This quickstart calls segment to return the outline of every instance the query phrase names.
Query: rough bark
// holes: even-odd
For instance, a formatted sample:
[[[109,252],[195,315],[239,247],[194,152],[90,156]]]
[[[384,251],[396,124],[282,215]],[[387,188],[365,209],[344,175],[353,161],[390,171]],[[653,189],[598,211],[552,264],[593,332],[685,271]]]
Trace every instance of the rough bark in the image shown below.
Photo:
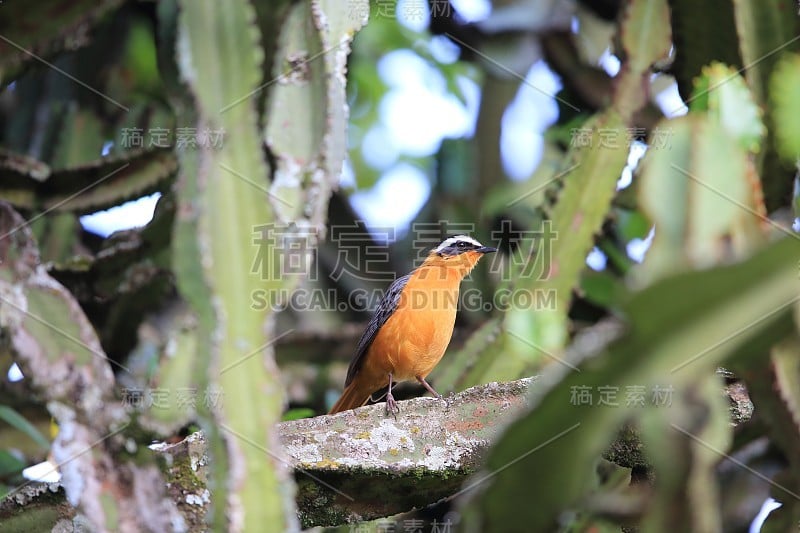
[[[504,383],[492,383],[472,388],[441,400],[425,397],[400,402],[401,410],[397,417],[388,416],[382,403],[336,414],[280,423],[278,429],[281,449],[273,451],[264,446],[262,450],[293,470],[298,486],[297,501],[302,527],[349,523],[372,519],[427,506],[447,498],[452,498],[478,485],[481,479],[467,480],[478,469],[483,454],[506,425],[528,406],[529,390],[537,381],[535,377]],[[163,444],[150,447],[160,456],[163,469],[169,481],[167,491],[177,505],[190,531],[202,531],[210,495],[206,487],[207,453],[202,433],[196,433],[176,444]],[[85,527],[86,521],[68,507],[58,484],[34,484],[24,491],[0,502],[0,530],[27,514],[29,507],[34,506],[37,514],[31,517],[38,530],[51,528],[59,521],[73,521]],[[618,464],[632,466],[647,464],[634,429],[626,428],[608,450],[607,457]],[[749,419],[753,407],[740,385],[726,390],[731,403],[732,422],[737,425]]]

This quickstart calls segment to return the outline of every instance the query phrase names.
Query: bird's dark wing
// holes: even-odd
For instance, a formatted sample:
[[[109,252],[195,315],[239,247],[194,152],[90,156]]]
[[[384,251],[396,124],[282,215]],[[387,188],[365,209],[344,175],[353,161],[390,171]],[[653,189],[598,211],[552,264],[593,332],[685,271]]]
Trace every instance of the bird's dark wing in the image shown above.
[[[349,385],[360,368],[363,364],[367,352],[378,332],[383,325],[397,308],[400,298],[401,293],[410,278],[410,273],[397,279],[391,284],[379,305],[374,315],[369,322],[365,331],[359,341],[355,355],[349,366],[345,384],[345,386]]]

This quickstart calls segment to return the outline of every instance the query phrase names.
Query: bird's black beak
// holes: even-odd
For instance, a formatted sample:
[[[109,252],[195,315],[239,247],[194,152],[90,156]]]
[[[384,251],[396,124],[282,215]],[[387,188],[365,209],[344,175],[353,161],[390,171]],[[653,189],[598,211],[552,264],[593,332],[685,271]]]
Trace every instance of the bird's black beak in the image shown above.
[[[485,254],[488,253],[496,252],[498,250],[495,248],[486,246],[482,246],[474,251]]]

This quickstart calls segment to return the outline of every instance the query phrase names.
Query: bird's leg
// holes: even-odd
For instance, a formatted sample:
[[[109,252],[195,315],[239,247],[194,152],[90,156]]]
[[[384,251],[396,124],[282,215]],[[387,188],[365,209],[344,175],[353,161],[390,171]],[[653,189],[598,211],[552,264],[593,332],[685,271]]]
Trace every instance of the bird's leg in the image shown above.
[[[438,399],[442,399],[442,395],[437,392],[424,378],[420,376],[416,376],[416,379],[423,385],[425,389]]]
[[[386,408],[387,414],[393,414],[396,418],[396,414],[399,412],[399,408],[392,394],[393,377],[392,373],[388,373],[389,379],[388,390],[386,394]]]

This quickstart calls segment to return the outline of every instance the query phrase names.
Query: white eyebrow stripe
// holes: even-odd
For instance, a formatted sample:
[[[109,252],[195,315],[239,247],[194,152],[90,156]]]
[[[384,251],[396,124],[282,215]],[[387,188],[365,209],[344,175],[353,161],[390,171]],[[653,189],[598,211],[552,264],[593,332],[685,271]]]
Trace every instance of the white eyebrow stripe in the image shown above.
[[[468,236],[464,235],[457,235],[452,237],[448,238],[439,245],[434,251],[436,252],[440,252],[446,248],[455,244],[460,241],[464,241],[478,247],[483,246],[478,241]]]

